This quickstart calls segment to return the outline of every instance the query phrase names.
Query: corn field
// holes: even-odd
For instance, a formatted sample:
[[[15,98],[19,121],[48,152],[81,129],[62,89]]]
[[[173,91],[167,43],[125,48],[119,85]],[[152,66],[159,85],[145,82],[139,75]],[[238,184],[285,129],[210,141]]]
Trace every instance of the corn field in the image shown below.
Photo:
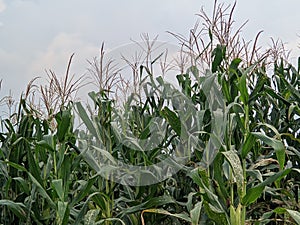
[[[76,92],[86,85],[86,77],[70,76],[73,55],[71,56],[64,76],[59,76],[53,71],[47,71],[48,83],[39,87],[34,78],[17,102],[8,97],[1,99],[9,108],[9,113],[1,116],[0,149],[0,224],[59,224],[150,225],[189,224],[193,225],[290,224],[300,224],[300,91],[300,57],[297,66],[290,63],[283,45],[274,40],[271,49],[263,50],[258,46],[259,32],[253,42],[247,42],[240,36],[245,24],[234,30],[233,14],[235,6],[229,7],[215,3],[213,16],[209,17],[203,10],[199,14],[199,22],[191,29],[188,37],[170,32],[180,44],[180,59],[176,61],[177,70],[170,69],[174,83],[167,82],[162,71],[168,70],[167,66],[160,72],[155,71],[152,66],[163,61],[164,54],[151,56],[151,48],[157,39],[150,41],[150,37],[144,34],[143,39],[147,47],[145,61],[126,61],[133,72],[131,81],[126,79],[110,60],[105,59],[105,48],[103,44],[99,56],[90,62],[90,78],[96,88],[88,93],[89,103],[76,100]]]

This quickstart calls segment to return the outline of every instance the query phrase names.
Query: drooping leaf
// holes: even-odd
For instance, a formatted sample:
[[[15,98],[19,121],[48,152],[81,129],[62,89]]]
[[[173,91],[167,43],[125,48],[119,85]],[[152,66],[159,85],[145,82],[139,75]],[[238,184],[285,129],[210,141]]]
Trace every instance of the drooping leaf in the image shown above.
[[[9,209],[18,217],[22,220],[25,220],[26,218],[26,206],[22,203],[13,202],[13,201],[5,199],[0,199],[0,206],[5,206]]]
[[[144,213],[149,213],[162,214],[178,218],[191,223],[192,222],[190,217],[186,214],[185,213],[173,214],[167,211],[168,210],[160,209],[147,209],[142,211],[141,220],[142,220],[142,224],[145,225],[145,222],[143,216]]]
[[[28,174],[29,176],[32,181],[36,186],[38,191],[41,195],[42,197],[46,199],[49,204],[52,208],[55,208],[55,204],[51,198],[48,194],[47,192],[41,184],[29,173]]]
[[[260,197],[264,190],[266,186],[285,176],[290,173],[291,169],[288,169],[280,171],[279,172],[268,178],[266,180],[259,184],[249,189],[248,189],[246,194],[242,200],[242,204],[246,206],[247,206],[254,202]]]
[[[281,141],[277,139],[268,137],[268,136],[260,132],[252,132],[253,135],[258,138],[266,144],[272,147],[275,151],[279,164],[281,171],[284,167],[285,161],[285,147]]]
[[[286,209],[286,210],[295,221],[298,225],[300,225],[300,212],[294,211],[295,210]]]
[[[102,219],[96,222],[95,225],[98,225],[99,223],[99,225],[109,221],[115,221],[119,222],[123,225],[126,225],[124,221],[118,218],[105,218],[107,219]]]

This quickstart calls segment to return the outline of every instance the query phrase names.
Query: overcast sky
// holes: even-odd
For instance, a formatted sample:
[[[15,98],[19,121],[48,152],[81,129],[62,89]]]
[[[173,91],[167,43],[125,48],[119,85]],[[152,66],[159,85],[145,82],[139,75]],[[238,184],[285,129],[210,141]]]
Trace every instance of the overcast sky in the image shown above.
[[[213,0],[0,0],[0,79],[4,80],[0,96],[6,95],[10,88],[15,95],[25,88],[28,81],[37,76],[45,77],[45,69],[51,69],[60,74],[64,73],[70,55],[75,51],[75,57],[73,63],[72,72],[80,75],[85,72],[88,65],[86,61],[98,55],[101,44],[104,40],[107,49],[113,49],[130,42],[130,39],[139,40],[140,34],[146,32],[153,37],[159,34],[159,40],[176,43],[175,39],[165,32],[170,31],[186,35],[198,18],[196,15],[202,6],[208,13],[212,11]],[[272,0],[267,1],[257,0],[248,1],[242,0],[237,2],[235,17],[236,25],[241,24],[246,20],[250,20],[244,29],[244,37],[248,40],[253,39],[258,31],[264,30],[260,43],[266,46],[270,41],[270,37],[278,38],[286,42],[289,49],[293,50],[292,56],[298,55],[299,51],[297,47],[300,42],[299,33],[300,35],[300,0]],[[234,1],[226,0],[218,2],[233,3]]]

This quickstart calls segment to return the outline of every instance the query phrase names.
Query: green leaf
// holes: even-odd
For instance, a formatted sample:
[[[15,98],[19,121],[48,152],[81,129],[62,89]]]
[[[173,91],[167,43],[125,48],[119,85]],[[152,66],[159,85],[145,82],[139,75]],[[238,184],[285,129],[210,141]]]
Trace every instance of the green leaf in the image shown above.
[[[268,79],[268,77],[264,74],[259,74],[257,79],[258,79],[254,88],[250,95],[249,100],[252,102],[254,102],[259,96],[260,95],[262,94],[262,90],[264,87],[265,83],[267,83]]]
[[[68,202],[66,202],[58,201],[57,206],[57,216],[56,221],[57,219],[57,224],[65,225],[68,224],[69,214],[68,206]]]
[[[30,189],[29,191],[29,186],[27,182],[26,180],[25,182],[25,179],[21,177],[15,177],[12,179],[18,181],[21,187],[21,190],[28,195],[29,195]]]
[[[64,196],[63,183],[62,179],[57,179],[59,180],[52,180],[52,184],[53,188],[56,192],[58,196],[61,201],[64,201]]]
[[[86,112],[86,111],[80,102],[76,102],[75,105],[77,109],[77,111],[80,117],[84,123],[91,134],[95,137],[97,137],[98,136],[96,130],[96,129],[93,124],[88,115]]]
[[[257,200],[260,196],[264,190],[265,186],[263,185],[259,185],[249,189],[246,194],[242,200],[242,204],[247,206],[251,204]]]
[[[249,189],[246,194],[242,200],[242,204],[246,206],[247,206],[254,202],[260,197],[266,186],[285,176],[290,173],[291,169],[287,169],[285,170],[279,171],[279,172],[272,176],[266,179],[266,180],[259,184]]]
[[[230,70],[236,71],[237,70],[239,65],[242,61],[240,58],[236,58],[234,59],[233,59],[229,67]]]
[[[7,209],[9,209],[19,218],[23,220],[27,219],[26,218],[26,208],[24,204],[22,203],[17,203],[10,200],[2,199],[0,201],[0,206],[5,206],[9,208]]]
[[[240,78],[239,80],[238,87],[241,94],[240,97],[241,101],[246,105],[248,104],[249,99],[249,95],[248,93],[246,79],[247,75],[245,72]]]
[[[232,99],[230,94],[228,81],[224,78],[226,77],[223,77],[221,82],[222,86],[222,91],[224,94],[226,98],[227,102],[232,102]]]
[[[66,139],[68,135],[67,135],[70,131],[70,129],[72,125],[72,120],[71,122],[72,116],[70,110],[65,110],[61,111],[55,115],[55,118],[57,122],[57,136],[59,141],[62,142]]]
[[[196,203],[194,208],[190,211],[191,225],[197,225],[199,224],[200,216],[201,216],[202,202],[197,202],[199,203]]]
[[[145,202],[138,205],[133,206],[127,209],[124,209],[122,213],[125,214],[129,214],[137,212],[148,208],[157,207],[171,203],[175,203],[176,202],[171,196],[167,195],[165,195],[161,196],[152,198],[149,200]]]
[[[285,79],[283,74],[280,74],[281,81],[284,83],[289,90],[291,94],[295,97],[298,102],[300,102],[300,97],[299,90],[298,90]]]
[[[254,135],[252,133],[248,133],[248,134],[244,143],[242,147],[241,153],[241,157],[244,159],[251,150],[254,145],[256,141],[256,139]]]
[[[292,210],[280,207],[278,207],[271,212],[273,212],[277,214],[282,214],[287,212],[294,220],[298,225],[300,225],[300,212],[299,212]]]
[[[244,179],[243,170],[239,157],[236,152],[231,150],[231,151],[222,152],[222,153],[226,158],[230,165],[233,171],[234,176],[236,181],[239,195],[241,196],[242,192]]]
[[[95,225],[96,220],[99,213],[100,213],[100,209],[91,209],[93,210],[89,210],[86,214],[84,218],[84,225]]]
[[[75,196],[72,201],[70,205],[73,206],[79,202],[88,195],[91,189],[91,188],[98,176],[97,175],[90,178],[86,181],[83,182],[85,182],[82,186],[82,188],[80,188]]]
[[[225,58],[226,48],[226,46],[221,46],[223,45],[218,44],[215,49],[214,49],[212,53],[213,57],[212,66],[212,72],[215,73],[218,69],[222,62]]]
[[[89,203],[93,197],[101,193],[97,192],[93,192],[95,193],[90,194],[86,199],[84,203],[83,203],[79,212],[77,215],[76,219],[73,224],[76,225],[82,224],[82,220],[83,220],[86,213],[86,208],[87,208]]]
[[[96,222],[95,225],[102,224],[108,221],[117,221],[121,223],[122,225],[126,225],[124,221],[118,218],[105,218],[107,219],[102,219]]]
[[[45,198],[53,209],[55,208],[55,204],[48,194],[47,193],[46,191],[42,186],[34,177],[34,176],[31,175],[33,174],[28,173],[29,176],[32,181],[36,186],[38,191],[41,195],[41,196]]]
[[[216,188],[215,188],[218,193],[219,198],[222,199],[222,203],[225,204],[228,198],[229,193],[228,193],[226,188],[225,185],[222,185],[224,181],[224,170],[223,165],[225,158],[223,154],[222,153],[218,153],[215,158],[213,164],[214,176],[215,184]]]
[[[179,137],[181,134],[181,123],[179,118],[176,114],[175,112],[171,111],[168,107],[164,107],[161,111],[161,115],[165,118],[172,128],[176,133]]]
[[[298,225],[300,225],[300,212],[299,212],[292,210],[288,209],[286,210],[295,221]]]
[[[145,225],[144,219],[143,216],[144,213],[151,213],[162,214],[174,217],[181,219],[190,223],[192,222],[190,217],[186,214],[185,213],[173,214],[167,211],[168,210],[160,209],[147,209],[142,211],[141,220],[142,220],[142,224]]]
[[[22,166],[16,163],[11,162],[7,161],[4,162],[18,170],[25,172],[28,172],[25,167]]]
[[[204,205],[205,211],[208,217],[212,220],[218,225],[230,225],[230,222],[228,216],[225,212],[226,211],[220,211],[219,208],[216,208],[215,205],[213,205],[205,201],[204,200]]]
[[[284,167],[285,161],[285,147],[281,141],[274,138],[271,138],[264,134],[260,132],[252,132],[253,135],[258,138],[266,144],[272,147],[275,151],[277,159],[279,163],[279,164],[281,171]]]

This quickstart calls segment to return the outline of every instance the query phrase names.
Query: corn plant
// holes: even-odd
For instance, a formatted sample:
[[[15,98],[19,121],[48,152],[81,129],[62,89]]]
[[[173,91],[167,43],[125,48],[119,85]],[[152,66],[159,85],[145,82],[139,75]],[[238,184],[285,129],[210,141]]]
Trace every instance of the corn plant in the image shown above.
[[[77,80],[69,75],[72,57],[69,61],[66,73],[60,81],[53,71],[48,72],[49,84],[40,88],[43,106],[35,104],[32,97],[35,79],[30,84],[20,99],[16,113],[9,112],[7,118],[2,117],[2,129],[0,135],[0,224],[132,224],[136,225],[199,224],[233,225],[248,224],[300,224],[299,185],[300,161],[299,110],[300,59],[296,67],[286,61],[283,50],[276,47],[265,52],[259,51],[258,43],[259,31],[252,46],[239,35],[243,25],[233,31],[233,14],[235,7],[225,7],[215,2],[212,19],[203,10],[199,15],[203,22],[203,28],[197,23],[188,38],[172,33],[181,42],[181,59],[177,61],[180,71],[174,75],[174,84],[169,84],[164,78],[164,71],[156,75],[152,65],[163,55],[151,56],[151,47],[155,41],[151,42],[148,35],[144,36],[147,48],[147,61],[139,63],[124,59],[133,70],[134,92],[128,95],[127,91],[121,103],[113,93],[128,84],[120,74],[120,70],[113,65],[113,61],[105,59],[104,44],[101,48],[100,58],[89,61],[91,74],[96,84],[96,90],[89,93],[92,104],[75,101],[74,95],[81,86],[82,76]]]

